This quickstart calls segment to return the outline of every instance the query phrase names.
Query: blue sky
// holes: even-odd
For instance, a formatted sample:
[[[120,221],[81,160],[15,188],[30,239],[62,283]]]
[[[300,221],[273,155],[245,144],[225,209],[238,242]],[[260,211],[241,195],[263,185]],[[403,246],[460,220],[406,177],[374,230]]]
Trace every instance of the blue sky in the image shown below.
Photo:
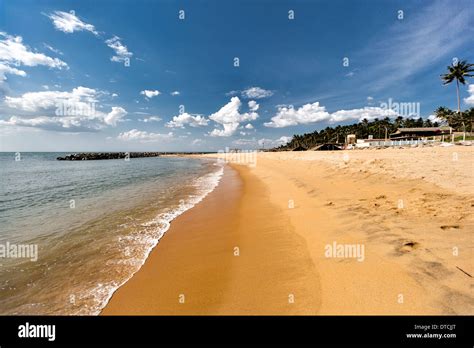
[[[227,147],[252,148],[277,145],[289,139],[292,135],[324,128],[329,125],[354,123],[363,118],[397,117],[397,112],[383,106],[389,103],[420,103],[420,116],[427,118],[440,105],[456,108],[455,85],[443,86],[439,77],[455,57],[474,62],[474,4],[471,0],[441,1],[213,1],[209,0],[177,1],[48,1],[0,0],[0,151],[59,151],[218,150]],[[462,108],[474,105],[474,79],[461,88]]]

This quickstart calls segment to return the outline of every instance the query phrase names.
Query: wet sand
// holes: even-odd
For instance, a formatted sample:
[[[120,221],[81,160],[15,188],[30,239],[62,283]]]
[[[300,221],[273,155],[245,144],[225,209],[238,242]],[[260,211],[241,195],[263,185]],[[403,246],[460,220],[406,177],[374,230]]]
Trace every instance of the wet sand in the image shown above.
[[[150,255],[143,267],[127,283],[117,290],[102,315],[128,314],[200,315],[205,314],[317,314],[320,304],[318,275],[310,257],[305,241],[293,231],[284,213],[269,202],[265,187],[260,181],[253,179],[246,168],[239,168],[240,175],[228,166],[219,186],[200,203],[174,220],[171,227]]]
[[[221,184],[199,204],[176,219],[140,271],[116,292],[102,314],[385,314],[474,314],[474,298],[472,294],[474,269],[474,233],[472,183],[472,149],[454,147],[443,149],[418,149],[354,151],[345,156],[343,152],[267,153],[259,154],[256,168],[232,164],[227,167]],[[327,257],[326,247],[335,244],[364,246],[364,257]],[[234,255],[235,247],[239,247],[239,256]],[[180,303],[180,295],[184,295],[184,303]],[[452,164],[445,159],[456,159]]]

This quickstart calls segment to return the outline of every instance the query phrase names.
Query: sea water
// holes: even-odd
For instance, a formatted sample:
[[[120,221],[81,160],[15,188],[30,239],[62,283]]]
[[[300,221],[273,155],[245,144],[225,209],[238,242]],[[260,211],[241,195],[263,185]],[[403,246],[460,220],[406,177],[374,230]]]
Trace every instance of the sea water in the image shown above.
[[[98,314],[108,301],[115,290],[128,280],[139,269],[165,232],[174,218],[200,201],[218,184],[223,171],[222,166],[211,160],[171,157],[133,158],[129,160],[57,161],[56,157],[65,155],[60,153],[0,153],[0,314],[52,314],[93,315]]]

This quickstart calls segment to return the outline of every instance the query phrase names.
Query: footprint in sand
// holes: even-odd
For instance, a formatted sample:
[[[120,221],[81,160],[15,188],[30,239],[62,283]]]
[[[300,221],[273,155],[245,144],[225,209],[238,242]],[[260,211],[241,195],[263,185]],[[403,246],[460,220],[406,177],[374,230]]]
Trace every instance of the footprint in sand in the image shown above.
[[[410,252],[413,250],[418,248],[420,244],[416,242],[412,241],[406,241],[408,242],[404,242],[402,246],[399,249],[399,251],[405,253]]]
[[[458,225],[443,225],[439,227],[443,230],[457,229],[460,229],[460,226]]]

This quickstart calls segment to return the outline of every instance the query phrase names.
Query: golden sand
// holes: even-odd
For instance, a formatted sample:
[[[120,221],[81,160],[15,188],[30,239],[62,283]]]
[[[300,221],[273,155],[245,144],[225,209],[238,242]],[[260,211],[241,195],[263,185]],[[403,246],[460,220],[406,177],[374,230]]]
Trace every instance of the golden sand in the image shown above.
[[[457,147],[442,148],[288,153],[259,153],[255,169],[238,164],[227,167],[221,184],[199,204],[173,221],[170,229],[150,255],[142,269],[114,294],[102,314],[474,314],[474,298],[472,291],[474,270],[473,169],[473,148]],[[364,258],[327,257],[327,247],[335,244],[363,246]]]

